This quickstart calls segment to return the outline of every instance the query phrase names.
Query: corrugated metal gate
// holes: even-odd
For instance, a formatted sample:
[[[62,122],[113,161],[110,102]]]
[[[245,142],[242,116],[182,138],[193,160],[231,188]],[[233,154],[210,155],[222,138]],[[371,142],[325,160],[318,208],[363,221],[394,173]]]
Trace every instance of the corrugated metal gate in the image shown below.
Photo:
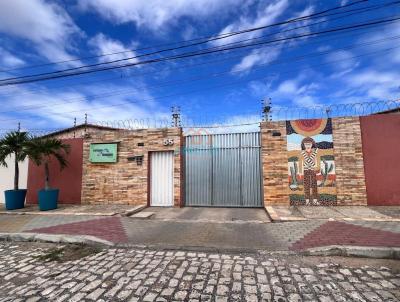
[[[263,203],[262,199],[260,145],[260,132],[250,133],[218,134],[185,136],[185,205],[190,206],[247,207],[262,207]]]

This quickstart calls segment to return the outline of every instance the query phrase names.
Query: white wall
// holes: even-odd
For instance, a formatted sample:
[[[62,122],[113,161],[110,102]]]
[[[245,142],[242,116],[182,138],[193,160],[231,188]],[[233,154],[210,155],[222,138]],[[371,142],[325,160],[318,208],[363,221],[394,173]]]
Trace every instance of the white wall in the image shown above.
[[[7,158],[6,162],[8,166],[7,168],[0,165],[0,203],[4,203],[4,191],[9,189],[13,189],[14,185],[14,156]],[[28,160],[23,161],[25,162],[20,162],[19,165],[20,174],[19,179],[19,189],[26,189],[27,184],[28,164]]]

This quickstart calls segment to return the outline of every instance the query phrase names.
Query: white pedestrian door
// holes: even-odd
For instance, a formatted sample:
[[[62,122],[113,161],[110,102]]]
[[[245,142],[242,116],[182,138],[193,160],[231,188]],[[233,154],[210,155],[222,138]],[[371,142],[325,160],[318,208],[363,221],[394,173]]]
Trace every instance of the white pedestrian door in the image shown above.
[[[173,206],[173,170],[174,152],[151,152],[151,195],[150,193],[151,200],[151,206]]]

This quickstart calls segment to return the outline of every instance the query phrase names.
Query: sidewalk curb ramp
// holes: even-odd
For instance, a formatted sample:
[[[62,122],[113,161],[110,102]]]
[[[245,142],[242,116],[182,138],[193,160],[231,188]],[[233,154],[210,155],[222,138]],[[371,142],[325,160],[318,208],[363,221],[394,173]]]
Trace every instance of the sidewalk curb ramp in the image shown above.
[[[354,246],[350,246],[332,245],[329,246],[310,248],[300,253],[304,255],[309,256],[338,256],[353,257],[368,258],[391,259],[400,260],[400,248],[396,247],[376,247]]]
[[[0,241],[23,242],[35,242],[58,243],[77,244],[81,244],[95,246],[111,247],[115,245],[114,243],[103,239],[98,238],[94,236],[86,235],[82,235],[76,236],[61,234],[47,234],[31,233],[25,232],[27,233],[0,233]]]

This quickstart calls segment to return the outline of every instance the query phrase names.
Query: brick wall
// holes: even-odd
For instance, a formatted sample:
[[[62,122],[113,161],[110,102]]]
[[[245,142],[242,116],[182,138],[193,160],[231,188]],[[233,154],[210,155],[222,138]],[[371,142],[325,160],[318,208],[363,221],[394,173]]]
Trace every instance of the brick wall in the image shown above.
[[[365,182],[362,147],[360,123],[358,118],[338,118],[332,120],[333,128],[334,154],[335,154],[337,202],[338,205],[366,205],[367,202]],[[286,123],[284,122],[263,122],[261,125],[262,160],[264,199],[265,206],[276,205],[290,205],[289,196],[289,190],[287,154]]]
[[[154,151],[180,151],[182,140],[181,141],[182,134],[181,129],[175,128],[170,128],[166,129],[149,129],[129,131],[104,131],[104,130],[92,132],[89,138],[84,139],[83,155],[82,204],[98,204],[130,204],[135,205],[148,203],[148,191],[150,187],[148,183],[149,171],[149,152]],[[118,141],[118,158],[117,163],[98,164],[89,162],[89,149],[91,143],[112,143]],[[181,167],[180,152],[176,152],[174,159],[174,204],[178,207],[181,203]],[[143,164],[139,165],[133,161],[128,161],[128,157],[144,154]],[[164,146],[163,142],[166,138],[174,140],[174,146]],[[138,146],[138,143],[144,143],[144,146]]]
[[[336,169],[337,205],[366,205],[367,201],[364,169],[360,121],[358,117],[349,117],[347,118],[337,118],[332,120],[333,131],[334,149]]]
[[[263,179],[264,201],[264,206],[277,205],[289,205],[288,184],[288,169],[287,156],[286,125],[284,121],[282,122],[265,122],[261,123],[261,144],[262,148],[261,150]]]

